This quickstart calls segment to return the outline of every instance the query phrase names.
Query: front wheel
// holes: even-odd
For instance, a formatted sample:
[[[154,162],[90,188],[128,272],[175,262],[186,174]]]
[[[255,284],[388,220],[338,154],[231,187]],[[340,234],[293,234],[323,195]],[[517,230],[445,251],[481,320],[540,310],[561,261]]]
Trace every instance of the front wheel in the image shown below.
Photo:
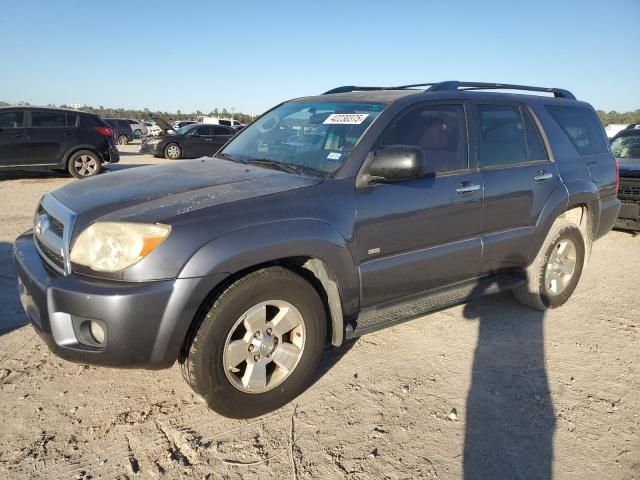
[[[202,396],[210,408],[227,417],[238,418],[254,417],[281,407],[301,393],[310,382],[321,358],[326,338],[326,316],[323,303],[315,289],[302,277],[285,268],[271,267],[249,274],[230,285],[218,298],[204,316],[199,328],[181,356],[183,374],[196,393]]]
[[[87,150],[81,150],[72,155],[68,162],[68,172],[74,177],[79,179],[94,176],[100,173],[102,166],[100,160],[96,154]]]
[[[167,145],[165,149],[165,158],[175,160],[180,158],[182,154],[182,152],[180,146],[174,143],[170,143],[172,144]]]
[[[514,290],[514,296],[521,304],[540,310],[558,307],[566,303],[577,286],[584,266],[586,249],[585,240],[581,231],[576,224],[565,222],[558,222],[552,227],[535,260],[527,269],[527,282],[523,285]]]

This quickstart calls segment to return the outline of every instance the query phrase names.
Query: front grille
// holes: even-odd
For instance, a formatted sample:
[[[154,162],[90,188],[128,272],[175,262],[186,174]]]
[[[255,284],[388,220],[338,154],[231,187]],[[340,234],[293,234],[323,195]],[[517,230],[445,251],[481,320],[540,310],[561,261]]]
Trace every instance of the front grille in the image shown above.
[[[35,241],[42,254],[46,257],[45,260],[49,260],[51,262],[60,270],[64,271],[65,267],[64,257],[54,251],[48,247],[36,236]]]
[[[640,179],[630,178],[621,178],[618,193],[619,198],[640,199]]]
[[[70,210],[63,204],[56,199],[53,195],[48,194],[43,197],[34,217],[34,239],[40,254],[48,265],[60,273],[65,275],[70,273],[68,257],[68,248],[71,234],[75,220],[76,214]]]

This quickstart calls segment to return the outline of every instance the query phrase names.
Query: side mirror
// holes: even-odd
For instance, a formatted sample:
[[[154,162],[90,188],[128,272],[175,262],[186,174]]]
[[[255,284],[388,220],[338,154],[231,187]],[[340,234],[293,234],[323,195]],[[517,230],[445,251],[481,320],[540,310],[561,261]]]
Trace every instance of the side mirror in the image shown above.
[[[402,145],[393,145],[377,151],[374,153],[374,157],[369,167],[368,176],[369,183],[377,181],[386,181],[390,182],[414,179],[423,177],[425,170],[424,154],[422,150],[414,146]]]

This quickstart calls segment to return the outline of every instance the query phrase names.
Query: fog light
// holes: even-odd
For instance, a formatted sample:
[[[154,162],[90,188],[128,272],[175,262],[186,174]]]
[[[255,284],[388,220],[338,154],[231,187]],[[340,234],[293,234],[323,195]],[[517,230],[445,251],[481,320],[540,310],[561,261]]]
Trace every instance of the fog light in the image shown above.
[[[90,324],[90,332],[93,339],[96,343],[101,344],[104,342],[105,337],[105,333],[103,329],[98,323],[99,322],[91,321]]]

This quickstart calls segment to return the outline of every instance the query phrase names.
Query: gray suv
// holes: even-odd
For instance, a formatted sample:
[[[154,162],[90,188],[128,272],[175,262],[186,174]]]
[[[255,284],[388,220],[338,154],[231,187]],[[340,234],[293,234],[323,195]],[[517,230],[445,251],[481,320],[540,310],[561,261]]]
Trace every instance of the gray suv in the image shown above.
[[[617,169],[603,129],[592,107],[562,89],[451,81],[389,88],[341,87],[321,95],[286,101],[261,116],[212,157],[133,169],[66,186],[43,197],[36,211],[33,228],[14,242],[20,293],[29,320],[55,354],[72,361],[118,367],[166,368],[178,361],[189,384],[209,407],[229,417],[252,417],[277,408],[301,393],[312,379],[326,345],[339,346],[349,339],[490,293],[512,289],[518,302],[540,310],[562,306],[574,291],[593,242],[610,231],[618,215]],[[552,96],[486,92],[501,89],[546,92]]]

